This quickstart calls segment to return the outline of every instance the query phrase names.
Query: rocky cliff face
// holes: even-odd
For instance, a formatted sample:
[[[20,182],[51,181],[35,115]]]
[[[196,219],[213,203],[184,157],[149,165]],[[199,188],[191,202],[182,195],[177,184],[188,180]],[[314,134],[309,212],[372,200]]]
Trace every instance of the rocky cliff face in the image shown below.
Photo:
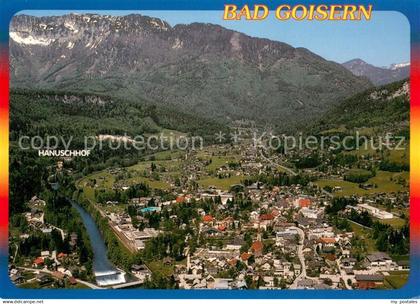
[[[62,16],[51,17],[15,16],[10,27],[10,59],[12,87],[38,88],[98,93],[103,93],[131,100],[146,99],[153,103],[169,105],[184,111],[222,120],[244,118],[265,122],[272,122],[286,126],[302,123],[307,119],[323,113],[342,98],[363,90],[372,85],[366,79],[355,76],[341,65],[326,60],[306,49],[292,47],[284,43],[251,37],[216,25],[196,23],[171,27],[168,23],[159,19],[140,15],[110,16],[87,14],[70,14]]]

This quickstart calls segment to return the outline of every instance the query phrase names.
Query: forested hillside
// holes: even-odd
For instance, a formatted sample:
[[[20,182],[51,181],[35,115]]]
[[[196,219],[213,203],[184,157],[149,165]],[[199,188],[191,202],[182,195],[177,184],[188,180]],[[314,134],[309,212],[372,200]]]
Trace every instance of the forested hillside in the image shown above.
[[[45,136],[49,135],[60,136],[73,136],[77,138],[84,136],[94,136],[102,134],[132,136],[154,134],[162,132],[168,133],[172,130],[182,132],[188,135],[200,135],[209,140],[213,139],[215,133],[221,130],[225,130],[225,127],[208,119],[198,118],[192,114],[188,114],[146,103],[137,103],[120,100],[103,95],[87,94],[82,94],[67,92],[20,90],[13,90],[10,95],[10,133],[11,141],[15,140],[21,135],[32,136],[36,135]]]

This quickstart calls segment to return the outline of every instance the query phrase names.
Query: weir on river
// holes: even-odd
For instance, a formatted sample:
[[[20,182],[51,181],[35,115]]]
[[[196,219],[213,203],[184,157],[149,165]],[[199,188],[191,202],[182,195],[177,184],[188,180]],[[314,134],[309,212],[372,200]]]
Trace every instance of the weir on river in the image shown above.
[[[89,236],[90,241],[93,252],[93,269],[97,284],[97,285],[102,286],[106,286],[125,283],[126,282],[125,273],[119,270],[113,265],[112,265],[107,256],[107,249],[101,234],[97,227],[95,222],[89,213],[76,202],[72,201],[72,205],[80,214]]]

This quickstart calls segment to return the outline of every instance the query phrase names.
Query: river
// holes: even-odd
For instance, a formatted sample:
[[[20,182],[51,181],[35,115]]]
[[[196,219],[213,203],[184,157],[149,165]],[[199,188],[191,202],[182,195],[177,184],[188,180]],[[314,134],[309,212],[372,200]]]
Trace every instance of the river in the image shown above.
[[[95,222],[90,214],[82,207],[76,202],[72,201],[72,205],[80,214],[89,236],[90,241],[93,252],[93,269],[97,284],[100,286],[106,286],[125,283],[126,282],[125,273],[117,269],[109,260],[107,256],[107,249],[102,236]]]

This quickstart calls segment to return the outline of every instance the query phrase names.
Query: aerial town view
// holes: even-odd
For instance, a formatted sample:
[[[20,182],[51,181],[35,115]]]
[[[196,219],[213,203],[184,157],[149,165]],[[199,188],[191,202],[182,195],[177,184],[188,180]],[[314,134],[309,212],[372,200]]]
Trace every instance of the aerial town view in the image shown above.
[[[206,21],[176,23],[142,13],[108,14],[82,12],[53,15],[23,14],[15,16],[10,26],[10,181],[9,278],[19,288],[115,289],[245,289],[278,290],[288,289],[337,290],[400,289],[409,278],[409,209],[409,63],[403,62],[381,67],[356,59],[339,62],[325,59],[309,48],[297,47],[265,37],[258,37]]]

